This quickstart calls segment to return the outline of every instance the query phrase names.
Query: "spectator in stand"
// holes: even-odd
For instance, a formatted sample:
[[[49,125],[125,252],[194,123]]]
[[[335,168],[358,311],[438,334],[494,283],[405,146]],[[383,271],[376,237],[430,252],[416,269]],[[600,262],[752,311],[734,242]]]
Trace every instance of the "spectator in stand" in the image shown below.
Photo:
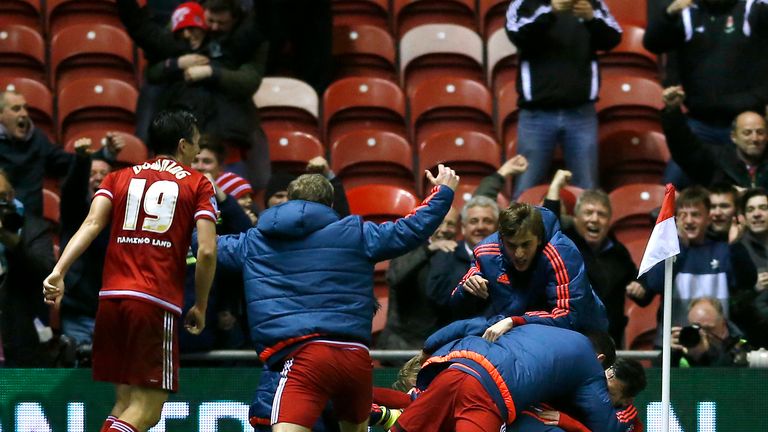
[[[671,331],[672,365],[678,367],[686,367],[709,366],[713,367],[742,366],[747,366],[746,354],[749,350],[744,334],[738,327],[724,316],[723,305],[719,300],[713,297],[701,297],[691,301],[688,310],[686,327],[674,326]]]
[[[731,145],[716,145],[706,139],[699,138],[690,126],[681,110],[681,106],[687,95],[679,85],[663,89],[663,99],[665,107],[662,111],[662,125],[672,157],[695,183],[708,185],[718,182],[729,183],[741,188],[760,187],[768,187],[768,166],[765,149],[768,140],[765,118],[756,112],[744,111],[737,115],[733,121],[730,134]]]
[[[44,133],[36,128],[29,116],[27,102],[22,94],[12,91],[0,91],[0,169],[4,170],[15,191],[15,196],[24,206],[26,214],[43,217],[43,180],[46,176],[60,178],[66,176],[72,167],[76,158],[74,154],[66,152],[62,147],[52,144]],[[96,152],[93,156],[112,161],[113,156],[106,147]]]
[[[737,232],[730,234],[732,223],[736,215],[737,204],[739,197],[739,193],[735,187],[727,183],[716,183],[709,187],[711,208],[710,211],[710,225],[708,235],[711,239],[721,241],[730,241],[731,237],[736,235]]]
[[[715,297],[723,304],[724,316],[729,317],[729,305],[732,298],[742,292],[753,289],[756,281],[756,270],[744,246],[738,243],[729,244],[723,241],[714,241],[707,237],[710,209],[709,192],[701,187],[696,186],[683,190],[676,200],[676,220],[681,251],[675,260],[673,268],[672,313],[672,325],[685,325],[688,304],[693,300],[702,297]],[[664,264],[662,261],[643,276],[648,292],[639,293],[639,304],[647,304],[653,295],[664,293]],[[659,325],[656,344],[660,346],[662,334]],[[662,318],[659,310],[659,323]]]
[[[563,233],[573,241],[584,259],[584,263],[591,286],[605,305],[609,323],[609,333],[617,345],[621,344],[627,321],[624,311],[625,296],[632,298],[635,292],[644,288],[637,280],[638,271],[628,250],[610,233],[610,224],[612,209],[608,195],[604,191],[592,189],[584,191],[577,199],[573,219],[560,216]],[[571,177],[571,172],[559,169],[554,177],[547,194],[544,205],[557,214],[560,208],[560,192]]]
[[[499,209],[495,200],[481,195],[476,195],[466,202],[461,212],[461,226],[463,238],[453,251],[439,251],[431,258],[427,284],[427,293],[431,301],[444,311],[442,319],[438,322],[441,326],[447,324],[450,314],[449,303],[451,292],[471,266],[474,248],[484,239],[495,232],[498,228]]]
[[[566,165],[574,175],[574,184],[585,189],[594,188],[597,182],[597,119],[594,104],[599,92],[599,69],[596,51],[608,51],[620,43],[622,30],[602,0],[521,0],[511,2],[508,10],[506,27],[508,36],[518,49],[519,66],[516,86],[519,94],[518,152],[527,158],[531,166],[516,182],[513,197],[517,198],[524,190],[542,183],[551,163],[555,148],[559,141],[562,146]]]
[[[268,143],[259,123],[251,97],[261,83],[268,48],[256,25],[252,14],[245,14],[236,0],[208,0],[203,7],[194,2],[183,3],[173,13],[170,30],[151,21],[145,9],[140,9],[136,0],[119,0],[117,4],[121,20],[134,41],[145,53],[150,64],[146,72],[148,81],[154,84],[162,84],[163,89],[151,108],[155,111],[172,108],[184,108],[194,113],[200,122],[202,132],[218,139],[234,152],[243,156],[244,162],[231,163],[227,169],[249,179],[255,189],[263,189],[269,176]]]
[[[109,239],[109,230],[103,230],[79,259],[74,262],[65,280],[68,289],[62,299],[60,312],[62,333],[71,339],[74,346],[80,355],[90,351],[98,303],[98,296],[102,283],[104,260]],[[82,139],[75,142],[76,157],[73,169],[61,186],[60,223],[61,247],[65,247],[87,216],[92,198],[102,181],[113,169],[112,164],[99,157],[87,158],[88,150],[91,144],[89,139]],[[105,138],[105,144],[116,155],[124,146],[124,142],[119,134],[108,134]],[[70,363],[73,359],[68,358],[64,363]],[[79,360],[85,360],[82,356],[78,355]]]
[[[329,180],[334,190],[334,197],[332,208],[342,217],[348,216],[350,211],[343,184],[331,169],[326,159],[320,156],[309,160],[305,172],[321,174]],[[298,177],[294,174],[286,172],[275,172],[268,182],[264,196],[265,209],[281,204],[288,201],[288,195],[287,190],[290,183]]]
[[[768,59],[764,52],[768,37],[768,4],[762,1],[716,0],[676,0],[669,2],[649,2],[648,13],[648,24],[643,40],[645,48],[656,54],[671,53],[676,61],[676,79],[665,85],[681,85],[688,96],[686,103],[688,117],[681,116],[680,121],[687,123],[693,134],[704,142],[729,148],[731,140],[729,125],[736,116],[748,111],[762,112],[768,102],[768,85],[765,80],[768,70]],[[666,173],[666,181],[675,183],[681,188],[689,184],[678,168],[671,164]],[[681,165],[682,171],[695,182],[701,183],[690,170]],[[706,167],[700,167],[702,174],[708,174]],[[674,162],[682,163],[675,157]]]
[[[47,366],[38,332],[37,327],[43,327],[41,320],[47,320],[48,310],[40,297],[39,287],[46,275],[54,267],[53,245],[49,223],[33,213],[27,212],[20,200],[16,199],[14,189],[7,174],[0,169],[0,329],[6,367],[43,367]]]
[[[513,203],[499,214],[499,231],[480,242],[473,252],[473,264],[451,294],[450,309],[460,316],[478,316],[492,317],[500,314],[507,317],[490,327],[483,336],[492,341],[512,328],[529,324],[541,324],[583,331],[594,330],[607,331],[608,323],[604,305],[593,291],[589,283],[582,258],[575,245],[561,231],[556,215],[546,209],[522,203]]]
[[[436,231],[432,235],[426,243],[407,253],[391,260],[386,275],[386,279],[389,290],[386,326],[377,340],[377,348],[399,350],[420,349],[427,337],[448,321],[445,310],[433,301],[429,294],[427,281],[432,267],[431,258],[440,252],[451,253],[457,249],[456,235],[459,215],[455,209],[451,208]]]

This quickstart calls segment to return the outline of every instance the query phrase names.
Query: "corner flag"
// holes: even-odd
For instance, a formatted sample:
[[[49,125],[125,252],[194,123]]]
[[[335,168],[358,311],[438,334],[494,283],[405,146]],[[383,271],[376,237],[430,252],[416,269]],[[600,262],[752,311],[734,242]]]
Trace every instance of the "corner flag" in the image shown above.
[[[640,266],[638,277],[645,273],[658,263],[664,260],[680,253],[679,243],[677,229],[674,216],[675,212],[675,187],[671,184],[667,184],[663,203],[654,228],[652,232],[645,250]]]

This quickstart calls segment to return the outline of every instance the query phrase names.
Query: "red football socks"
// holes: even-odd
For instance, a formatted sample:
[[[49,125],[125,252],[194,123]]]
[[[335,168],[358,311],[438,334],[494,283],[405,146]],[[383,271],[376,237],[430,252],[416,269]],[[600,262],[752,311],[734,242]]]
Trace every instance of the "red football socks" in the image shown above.
[[[108,431],[113,423],[117,418],[111,415],[107,417],[107,418],[103,424],[99,432],[108,432]]]
[[[115,419],[108,431],[109,432],[138,432],[138,430],[134,427],[128,423],[118,419]]]

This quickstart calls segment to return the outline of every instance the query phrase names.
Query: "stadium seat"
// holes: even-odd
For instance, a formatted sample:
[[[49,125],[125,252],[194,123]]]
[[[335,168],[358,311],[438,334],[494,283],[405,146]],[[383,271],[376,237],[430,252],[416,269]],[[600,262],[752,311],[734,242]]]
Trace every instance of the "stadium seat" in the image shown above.
[[[14,25],[10,24],[0,26],[0,57],[2,61],[0,68],[0,75],[7,76],[17,76],[35,79],[42,82],[46,82],[45,43],[40,33],[29,27],[22,25]]]
[[[663,106],[662,97],[662,88],[658,82],[646,78],[629,76],[615,77],[608,76],[601,83],[600,98],[595,105],[598,113],[600,132],[606,134],[611,133],[617,130],[628,129],[654,131],[661,131],[659,112]]]
[[[648,239],[655,223],[651,216],[651,212],[661,206],[665,191],[665,186],[658,184],[631,184],[617,188],[609,193],[612,209],[611,229],[618,240],[626,245]]]
[[[390,29],[389,14],[389,0],[332,0],[331,4],[334,26],[356,25],[360,24],[373,25],[385,30]]]
[[[280,77],[265,77],[258,90],[253,97],[254,102],[258,109],[261,125],[264,130],[300,131],[311,134],[319,139],[321,135],[318,119],[319,103],[318,95],[313,88],[303,81],[292,78]]]
[[[415,191],[413,169],[413,151],[407,140],[403,137],[393,132],[369,129],[364,129],[344,134],[330,145],[330,157],[332,170],[339,176],[347,189],[365,184],[387,184],[397,186],[408,190]]]
[[[94,24],[74,24],[63,28],[52,36],[51,43],[51,88],[59,88],[74,79],[85,78],[111,78],[121,80],[136,87],[136,77],[133,42],[126,32],[120,28],[108,25]]]
[[[516,148],[517,137],[518,107],[518,93],[515,80],[513,80],[503,83],[499,89],[493,93],[496,95],[496,129],[497,135],[505,148]],[[517,153],[508,151],[506,156],[509,157]]]
[[[549,188],[549,184],[542,184],[530,188],[526,190],[518,197],[517,201],[534,205],[542,205],[545,197]],[[561,203],[567,213],[568,214],[573,215],[576,201],[583,191],[581,188],[568,185],[560,191]]]
[[[280,131],[268,130],[266,134],[269,144],[269,154],[272,165],[273,171],[285,171],[300,174],[305,172],[308,161],[318,156],[324,156],[323,144],[314,136],[300,131]]]
[[[40,0],[4,0],[0,2],[0,29],[10,24],[28,26],[41,33],[43,29],[42,26],[41,7]]]
[[[0,90],[9,91],[14,91],[23,95],[27,101],[29,114],[35,125],[47,134],[50,139],[55,142],[54,124],[53,115],[53,97],[49,89],[41,82],[33,79],[22,77],[14,77],[0,76]]]
[[[481,132],[493,137],[492,106],[492,97],[487,88],[481,83],[472,79],[449,77],[439,77],[423,83],[415,89],[409,100],[410,104],[410,123],[413,142],[419,143],[424,141],[434,133],[452,130],[457,131],[472,131]]]
[[[470,179],[468,182],[462,179],[455,191],[452,207],[453,207],[460,211],[468,201],[474,197],[476,190],[480,183],[475,179]],[[497,204],[500,209],[505,209],[510,205],[510,201],[507,195],[506,196],[502,190],[497,196]]]
[[[351,213],[360,215],[365,219],[372,222],[379,223],[396,219],[405,216],[411,212],[419,202],[414,194],[407,190],[390,185],[383,185],[373,184],[355,187],[346,191]]]
[[[506,13],[510,3],[508,0],[478,0],[478,17],[479,33],[485,38],[494,33],[499,29],[505,28],[506,18]]]
[[[110,79],[83,78],[72,81],[58,91],[58,109],[59,133],[65,142],[90,129],[105,129],[132,133],[135,128],[135,112],[138,93],[134,87],[120,80]]]
[[[121,151],[117,155],[117,162],[121,165],[133,165],[142,163],[148,159],[148,150],[145,144],[137,137],[133,134],[119,131],[112,131],[119,135],[124,140],[125,145]],[[75,152],[74,145],[76,140],[80,138],[87,138],[91,139],[91,150],[99,150],[102,146],[102,140],[110,130],[106,129],[90,129],[82,132],[77,135],[70,138],[65,144],[65,150],[69,152]]]
[[[48,189],[43,188],[43,218],[54,225],[58,225],[60,221],[60,199],[59,195],[52,191]]]
[[[501,162],[501,148],[492,135],[474,131],[453,130],[444,132],[437,132],[419,143],[418,150],[419,169],[417,179],[420,191],[427,192],[431,187],[422,174],[426,169],[434,172],[439,163],[449,166],[467,183],[479,183],[483,178],[497,170]]]
[[[333,55],[337,79],[349,76],[363,76],[380,77],[397,82],[397,73],[395,65],[395,44],[391,35],[384,29],[371,25],[362,24],[358,25],[333,26]]]
[[[428,24],[411,29],[400,40],[399,50],[401,82],[406,94],[410,97],[415,88],[419,87],[423,82],[429,81],[435,78],[448,76],[473,79],[479,82],[484,82],[483,65],[483,43],[478,34],[472,30],[465,27],[453,24]]]
[[[635,0],[605,0],[609,10],[622,27],[625,25],[634,25],[642,28],[646,28],[647,13],[646,10],[647,0],[643,0],[639,1]]]
[[[507,36],[505,28],[500,28],[489,36],[486,42],[486,69],[487,73],[486,80],[489,87],[495,94],[505,84],[515,82],[517,71],[517,49]]]
[[[633,183],[662,183],[664,171],[670,156],[664,135],[656,131],[641,132],[633,130],[619,130],[599,138],[599,161],[600,185],[607,190],[612,190],[623,185]]]
[[[323,97],[323,120],[324,132],[327,143],[332,143],[347,132],[362,129],[372,129],[385,130],[406,136],[405,119],[405,98],[399,87],[393,82],[385,79],[372,77],[349,77],[334,82],[327,88]]]
[[[660,296],[655,296],[651,303],[645,307],[641,307],[630,300],[626,298],[625,305],[625,314],[628,320],[624,336],[624,349],[633,350],[650,350],[654,349],[654,340],[656,336],[658,320],[657,315],[660,304]]]
[[[654,80],[658,80],[659,73],[656,56],[645,49],[643,45],[643,38],[645,30],[637,26],[625,24],[621,26],[623,31],[621,43],[610,51],[599,54],[599,59],[602,77],[638,76]]]
[[[476,31],[477,25],[475,16],[476,8],[475,0],[392,0],[392,14],[394,34],[400,39],[412,29],[425,24],[454,24]]]
[[[117,11],[117,6],[115,0],[46,0],[46,27],[49,35],[55,34],[61,29],[73,24],[104,24],[122,28]]]

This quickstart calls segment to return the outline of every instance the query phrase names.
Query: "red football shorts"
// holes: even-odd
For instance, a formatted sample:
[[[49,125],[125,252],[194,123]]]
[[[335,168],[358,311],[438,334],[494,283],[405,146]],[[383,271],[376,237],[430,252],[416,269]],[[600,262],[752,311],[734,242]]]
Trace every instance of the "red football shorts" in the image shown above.
[[[363,423],[369,418],[372,400],[372,362],[367,348],[363,344],[329,341],[314,341],[303,346],[293,353],[285,361],[272,407],[271,423],[292,423],[311,429],[321,414],[328,401],[332,401],[335,413],[339,420],[355,424]]]
[[[490,432],[501,431],[505,425],[498,412],[496,405],[483,386],[474,376],[456,369],[448,368],[439,374],[419,397],[406,408],[391,431],[398,432]]]
[[[93,343],[93,380],[153,388],[158,388],[176,392],[178,388],[178,377],[179,361],[178,316],[151,303],[130,299],[100,299],[95,325]]]

